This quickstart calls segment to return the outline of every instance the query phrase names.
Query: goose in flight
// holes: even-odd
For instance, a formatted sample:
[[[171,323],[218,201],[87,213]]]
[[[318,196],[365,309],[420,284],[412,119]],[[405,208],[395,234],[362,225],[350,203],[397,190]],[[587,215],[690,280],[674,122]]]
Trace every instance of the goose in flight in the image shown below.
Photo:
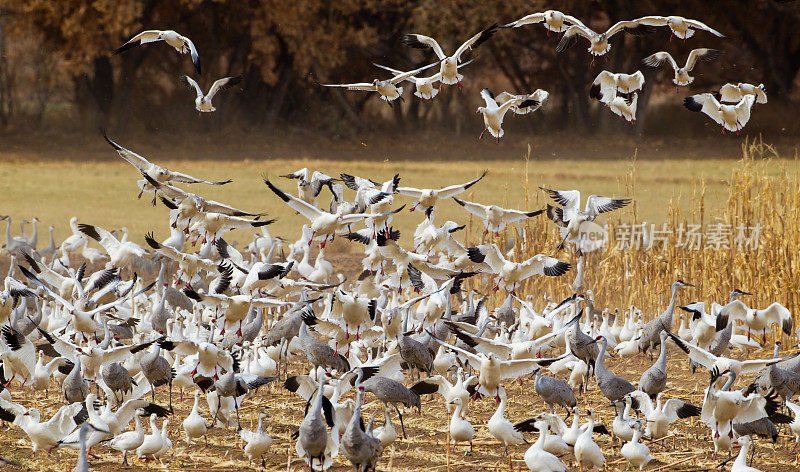
[[[571,264],[559,260],[543,254],[538,254],[522,262],[515,262],[507,260],[495,244],[485,244],[479,246],[468,248],[468,256],[471,261],[479,264],[485,262],[491,269],[491,273],[496,274],[496,282],[495,289],[502,288],[516,296],[516,288],[526,279],[534,275],[561,276],[570,269]]]
[[[354,91],[373,91],[378,93],[381,99],[387,102],[393,101],[401,97],[404,88],[396,86],[396,85],[420,72],[436,65],[436,62],[414,70],[397,74],[390,79],[385,80],[375,79],[371,82],[344,84],[319,84],[326,87],[335,87],[344,88]]]
[[[281,177],[291,179],[297,179],[298,193],[299,198],[310,204],[315,205],[315,200],[321,191],[323,186],[327,186],[333,194],[333,182],[340,180],[329,176],[319,171],[312,171],[305,167],[297,171],[289,174],[281,175]]]
[[[187,37],[183,36],[172,30],[146,30],[136,35],[116,50],[115,53],[119,54],[134,47],[138,44],[142,44],[160,41],[164,41],[175,49],[181,54],[190,53],[192,62],[198,74],[202,74],[200,62],[198,53],[192,41]]]
[[[766,334],[768,326],[772,324],[780,324],[784,333],[788,335],[792,335],[792,314],[788,309],[778,302],[774,302],[766,308],[761,310],[748,307],[739,300],[734,300],[723,307],[718,315],[717,326],[724,328],[731,320],[742,320],[747,327],[749,340],[752,332],[762,333],[764,337],[763,341],[766,343]]]
[[[105,249],[111,259],[108,263],[108,267],[122,267],[128,265],[133,257],[142,257],[146,255],[147,251],[137,244],[127,240],[127,229],[121,240],[116,238],[112,233],[102,228],[87,224],[79,224],[78,226],[80,231],[96,241]]]
[[[517,28],[525,25],[542,23],[547,30],[557,33],[563,32],[570,26],[574,25],[585,26],[581,21],[574,17],[556,10],[547,10],[547,11],[530,14],[523,17],[513,22],[500,26],[502,28]]]
[[[564,242],[576,242],[579,234],[580,225],[585,221],[594,221],[599,214],[612,211],[624,207],[630,203],[631,199],[617,199],[593,195],[589,196],[586,201],[586,205],[583,211],[579,210],[580,200],[580,190],[560,191],[539,187],[558,203],[562,206],[561,208],[548,205],[547,216],[559,226],[564,240],[559,247],[563,246]]]
[[[478,182],[486,175],[487,171],[484,171],[481,176],[471,181],[461,184],[453,185],[439,189],[420,189],[409,187],[396,187],[397,193],[417,199],[417,201],[412,206],[411,211],[417,210],[425,213],[430,216],[440,199],[448,199],[462,193]]]
[[[682,39],[686,39],[692,36],[696,30],[703,30],[711,33],[718,37],[725,37],[723,34],[699,21],[678,16],[645,16],[634,21],[644,25],[657,27],[664,26],[668,26],[674,35]]]
[[[495,205],[484,205],[472,202],[465,201],[455,197],[452,198],[468,212],[481,218],[486,228],[484,232],[484,235],[491,231],[496,234],[503,230],[508,224],[541,214],[545,210],[538,210],[526,212],[512,209],[505,209]]]
[[[170,170],[150,162],[145,158],[121,146],[109,138],[104,130],[102,135],[106,140],[118,153],[124,160],[135,167],[143,174],[148,176],[159,183],[183,183],[187,184],[202,183],[212,185],[223,185],[232,182],[232,180],[220,181],[208,181],[178,172],[174,172]]]
[[[583,25],[575,25],[568,27],[557,47],[557,52],[562,52],[570,47],[577,40],[578,36],[586,38],[590,43],[588,50],[592,55],[597,56],[606,54],[611,48],[609,41],[612,36],[620,32],[624,31],[630,34],[639,35],[647,32],[646,26],[636,20],[620,21],[613,25],[604,32],[598,33]]]
[[[549,92],[538,88],[536,91],[528,95],[522,94],[516,95],[505,92],[500,93],[495,97],[498,104],[501,105],[511,100],[515,100],[519,99],[523,100],[532,100],[537,103],[529,103],[524,106],[513,105],[510,107],[510,111],[522,115],[534,112],[546,104],[549,98]]]
[[[638,99],[638,93],[633,93],[631,97],[617,96],[608,103],[607,106],[613,113],[632,124],[635,124]]]
[[[729,102],[738,103],[745,95],[752,95],[756,97],[756,103],[763,104],[767,104],[767,99],[764,84],[754,85],[741,82],[735,85],[730,83],[725,84],[721,87],[719,92],[721,97],[720,102]]]
[[[663,51],[653,54],[643,59],[643,63],[652,67],[657,67],[667,62],[672,66],[675,76],[672,82],[678,86],[684,86],[692,83],[694,79],[688,73],[692,71],[698,60],[705,61],[711,61],[722,55],[724,52],[716,49],[702,48],[698,48],[691,51],[684,66],[680,68],[670,53]]]
[[[608,104],[617,97],[618,93],[626,95],[629,95],[636,91],[641,90],[645,80],[644,76],[640,70],[632,74],[614,73],[604,70],[600,72],[591,85],[589,93],[590,97],[598,100],[606,104]]]
[[[415,87],[414,95],[422,99],[429,100],[434,98],[439,93],[440,89],[433,86],[436,82],[440,82],[442,74],[441,71],[429,77],[421,77],[411,76],[404,79],[409,82],[414,83]],[[385,66],[373,63],[377,67],[391,72],[397,76],[398,75],[404,74],[404,72]],[[463,67],[474,61],[472,60],[457,65],[457,69]]]
[[[271,191],[281,198],[286,204],[305,217],[311,222],[312,240],[322,238],[321,246],[324,246],[328,239],[332,239],[336,233],[347,232],[347,226],[364,219],[391,215],[402,210],[404,206],[390,212],[374,214],[362,213],[347,214],[331,213],[321,210],[306,202],[298,198],[288,194],[275,186],[266,177],[264,181]]]
[[[464,76],[458,73],[458,66],[461,61],[461,55],[467,51],[475,48],[493,36],[496,32],[498,28],[498,24],[494,24],[469,39],[459,46],[457,50],[451,55],[447,56],[437,41],[431,37],[419,34],[406,34],[401,37],[401,41],[408,46],[419,49],[432,48],[434,52],[440,61],[440,78],[441,84],[453,85],[456,84],[460,89],[463,88],[460,83]]]
[[[179,79],[189,87],[194,89],[197,95],[195,101],[196,110],[200,112],[212,112],[216,110],[212,103],[213,98],[217,92],[228,89],[241,82],[241,76],[230,77],[226,77],[216,80],[212,85],[208,93],[204,95],[202,90],[196,81],[186,75],[182,75]]]
[[[739,133],[744,127],[750,119],[751,109],[756,99],[756,95],[745,95],[737,104],[721,104],[718,100],[719,97],[711,93],[703,93],[690,96],[684,98],[684,106],[691,111],[704,113],[717,123],[723,127],[723,134],[727,131]]]
[[[483,113],[485,127],[478,138],[481,139],[486,130],[489,130],[490,134],[495,137],[498,144],[504,134],[504,130],[502,129],[502,125],[505,114],[509,111],[512,106],[522,109],[530,107],[538,107],[540,102],[525,97],[510,99],[499,106],[492,92],[487,87],[481,91],[481,96],[485,102],[485,107],[478,107],[476,113]]]

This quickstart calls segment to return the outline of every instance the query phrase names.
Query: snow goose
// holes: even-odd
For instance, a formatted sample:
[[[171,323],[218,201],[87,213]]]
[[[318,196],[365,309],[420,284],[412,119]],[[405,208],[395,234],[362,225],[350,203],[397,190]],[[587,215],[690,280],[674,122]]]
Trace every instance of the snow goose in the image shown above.
[[[500,287],[516,296],[516,290],[522,282],[534,275],[543,275],[551,277],[561,276],[571,268],[571,264],[559,260],[543,254],[538,254],[522,262],[515,262],[507,260],[495,244],[485,244],[469,248],[468,253],[470,260],[476,263],[486,263],[491,268],[490,272],[495,275],[495,290]]]
[[[722,132],[729,131],[739,133],[746,125],[750,118],[752,106],[756,99],[755,95],[745,95],[739,102],[734,105],[722,104],[718,101],[718,97],[711,93],[704,93],[690,96],[684,98],[684,106],[691,111],[704,113],[717,123],[723,127]]]
[[[232,182],[231,180],[221,181],[208,181],[196,178],[189,175],[178,172],[174,172],[170,170],[152,163],[142,156],[135,153],[121,146],[110,139],[103,130],[103,136],[106,140],[118,153],[125,161],[137,168],[142,174],[147,176],[159,183],[166,183],[173,182],[189,184],[200,183],[211,185],[223,185]]]
[[[592,83],[589,93],[590,97],[607,104],[614,100],[620,93],[628,96],[634,92],[642,89],[645,81],[644,76],[640,70],[633,74],[615,73],[603,70],[598,75]]]
[[[487,129],[491,135],[495,137],[498,143],[505,133],[502,127],[505,114],[514,106],[523,109],[531,107],[537,107],[541,104],[538,101],[524,97],[510,99],[499,106],[492,92],[487,87],[481,91],[481,96],[485,102],[485,106],[477,108],[476,113],[483,113],[485,127],[478,139],[482,139],[484,133]]]
[[[557,33],[564,32],[569,26],[576,25],[584,25],[581,21],[574,17],[556,10],[547,10],[543,12],[539,12],[527,15],[513,22],[500,26],[502,28],[517,28],[525,25],[542,23],[547,30]]]
[[[444,399],[450,413],[454,408],[455,403],[451,402],[456,398],[462,398],[462,412],[467,415],[469,408],[469,400],[470,396],[467,387],[471,386],[477,383],[477,377],[473,376],[465,381],[463,368],[458,367],[456,377],[456,381],[453,385],[443,375],[435,375],[420,381],[412,386],[412,391],[420,395],[436,393],[440,394]],[[448,369],[452,369],[455,364],[455,359]]]
[[[262,467],[266,468],[264,454],[271,448],[273,441],[271,437],[267,435],[264,429],[264,419],[270,415],[265,411],[263,411],[259,414],[258,425],[256,431],[250,431],[242,428],[239,432],[240,438],[245,442],[244,451],[245,456],[248,457],[249,463],[260,458],[262,461]]]
[[[785,403],[786,406],[794,418],[792,422],[789,424],[789,428],[790,432],[794,435],[795,439],[795,444],[792,449],[794,452],[800,442],[800,405],[787,400]]]
[[[14,425],[19,426],[26,434],[31,441],[33,452],[42,449],[50,449],[56,446],[60,440],[76,428],[88,418],[88,414],[83,409],[83,403],[74,403],[62,406],[46,423],[41,420],[39,409],[26,409],[15,404],[10,411],[3,408],[1,412],[6,421],[13,421]],[[10,405],[3,403],[3,407]]]
[[[754,95],[756,98],[756,103],[763,104],[767,104],[767,99],[764,84],[754,85],[741,82],[735,85],[730,83],[727,83],[721,87],[719,92],[721,97],[720,102],[729,102],[738,103],[746,95]]]
[[[230,88],[240,83],[242,79],[241,76],[230,77],[226,77],[216,80],[212,85],[207,94],[204,94],[198,83],[186,75],[182,75],[180,78],[189,88],[194,89],[197,95],[195,101],[196,110],[200,112],[212,112],[216,110],[212,103],[213,98],[217,92]]]
[[[78,218],[74,216],[70,218],[69,224],[72,234],[62,241],[58,248],[64,253],[69,254],[74,253],[81,249],[89,239],[78,229]]]
[[[487,424],[487,427],[490,433],[504,445],[504,454],[508,456],[508,446],[521,444],[525,441],[520,431],[517,431],[509,420],[504,417],[504,414],[507,403],[507,396],[504,388],[500,387],[498,391],[501,400],[495,412],[490,418]]]
[[[643,59],[643,63],[652,67],[657,67],[667,62],[671,65],[674,71],[673,83],[677,86],[685,86],[692,83],[694,79],[688,73],[692,71],[698,60],[703,61],[711,61],[722,55],[724,51],[706,48],[700,48],[691,50],[684,66],[680,68],[670,53],[662,51],[651,55]]]
[[[406,77],[405,80],[414,84],[415,88],[414,95],[425,100],[431,100],[439,93],[440,89],[434,87],[434,83],[441,81],[441,71],[427,77],[418,77],[414,76]],[[385,66],[373,63],[377,67],[391,72],[397,76],[403,74],[405,72]],[[474,61],[472,60],[457,65],[457,69],[463,67]]]
[[[545,210],[538,210],[525,212],[511,209],[505,209],[495,205],[484,205],[472,202],[465,201],[455,197],[452,198],[468,212],[481,218],[485,226],[484,236],[490,231],[499,234],[508,224],[526,219],[541,214]]]
[[[792,335],[792,314],[788,309],[776,301],[764,309],[755,309],[747,307],[744,303],[739,300],[734,300],[726,305],[720,312],[717,319],[718,327],[726,327],[729,320],[742,320],[747,327],[748,340],[752,332],[763,334],[763,342],[766,343],[766,333],[769,326],[773,324],[779,324],[783,332],[788,335]]]
[[[253,228],[262,227],[274,223],[278,219],[258,220],[252,220],[237,216],[231,216],[223,213],[209,212],[201,212],[199,216],[189,229],[190,232],[203,235],[202,243],[205,244],[208,240],[214,246],[218,237],[231,230],[241,228]]]
[[[640,442],[643,432],[643,428],[640,421],[636,421],[633,433],[632,439],[623,445],[620,451],[621,455],[634,467],[638,467],[640,471],[651,461],[655,458],[650,453],[649,447],[645,444]]]
[[[664,26],[668,26],[674,35],[682,39],[686,39],[692,36],[696,30],[703,30],[709,32],[718,37],[724,37],[724,35],[699,21],[678,16],[645,16],[634,21],[644,25],[657,27]]]
[[[105,249],[110,258],[108,263],[108,267],[123,267],[130,264],[133,257],[142,257],[147,254],[146,250],[137,244],[126,240],[126,236],[121,240],[116,238],[112,233],[102,228],[87,224],[79,224],[78,226],[80,231],[96,241]]]
[[[438,189],[419,189],[411,187],[397,187],[397,193],[417,199],[417,200],[412,206],[411,211],[415,210],[426,213],[428,216],[432,213],[440,199],[448,199],[462,193],[477,183],[485,176],[487,171],[484,171],[479,177],[466,183],[453,185]]]
[[[344,215],[337,213],[331,213],[321,210],[306,202],[285,192],[278,188],[265,178],[264,182],[270,189],[274,193],[292,208],[308,219],[311,222],[312,240],[316,240],[321,239],[321,246],[325,244],[329,238],[332,240],[336,233],[344,232],[348,226],[358,221],[379,216],[387,216],[401,211],[404,206],[390,212],[378,214],[359,213]]]
[[[164,444],[164,441],[161,432],[157,426],[156,421],[156,414],[150,414],[150,434],[145,435],[142,442],[139,447],[134,450],[139,458],[145,457],[146,460],[152,458],[160,451]]]
[[[192,41],[187,37],[183,36],[172,30],[146,30],[136,35],[117,49],[114,53],[119,54],[140,44],[163,41],[176,50],[179,54],[190,54],[192,62],[198,74],[201,74],[201,67],[198,53]]]
[[[384,448],[390,445],[397,440],[399,436],[391,419],[390,410],[386,409],[384,411],[384,424],[380,427],[376,427],[373,431],[373,436],[380,440]]]
[[[109,447],[115,450],[123,453],[123,458],[122,465],[128,466],[127,457],[128,453],[135,451],[141,446],[145,438],[141,423],[140,415],[135,413],[134,417],[135,427],[133,431],[124,432],[114,437],[109,444]]]
[[[588,221],[593,222],[600,214],[622,208],[628,205],[632,201],[628,199],[619,199],[593,195],[587,198],[584,210],[580,211],[580,190],[558,191],[539,187],[558,203],[561,207],[548,206],[547,216],[559,226],[561,234],[564,238],[559,247],[563,247],[564,242],[580,243],[580,247],[585,250],[594,247],[587,242],[579,240],[582,222]]]
[[[458,442],[470,442],[470,453],[472,450],[472,443],[475,433],[474,427],[466,420],[462,417],[463,401],[460,397],[456,397],[451,401],[455,406],[449,425],[450,438],[453,442],[453,452],[455,452],[455,447]],[[500,391],[498,388],[498,394]]]
[[[638,101],[638,93],[633,93],[631,98],[621,96],[617,96],[607,103],[608,108],[615,114],[632,124],[635,124]]]
[[[758,469],[747,465],[747,456],[749,452],[751,441],[750,436],[741,436],[737,439],[737,443],[741,445],[740,450],[731,468],[731,472],[762,472]]]
[[[471,50],[477,47],[495,34],[498,28],[498,24],[494,24],[475,35],[460,45],[452,55],[447,56],[437,41],[431,37],[419,34],[406,34],[401,37],[401,41],[408,46],[419,49],[432,48],[437,57],[441,61],[440,68],[440,83],[450,85],[457,84],[461,89],[462,87],[460,83],[464,76],[458,73],[458,66],[461,61],[461,55],[465,53],[468,49]]]
[[[534,104],[528,101],[525,106],[517,105],[512,105],[510,109],[514,113],[522,115],[534,112],[546,104],[549,99],[549,92],[538,88],[536,91],[530,94],[519,94],[517,95],[506,92],[502,92],[496,96],[497,103],[501,105],[510,100],[521,100],[524,102],[527,100],[533,100]]]
[[[531,472],[568,472],[569,468],[564,465],[556,456],[551,453],[546,451],[544,447],[546,439],[549,435],[550,425],[546,422],[540,421],[537,429],[539,430],[539,437],[537,441],[527,449],[524,455],[524,461]]]
[[[319,84],[326,87],[345,88],[352,91],[370,91],[377,92],[380,96],[380,98],[391,105],[391,102],[402,97],[403,88],[396,85],[420,72],[436,65],[436,62],[410,71],[400,73],[389,79],[385,80],[375,79],[371,82],[344,84]]]
[[[289,174],[281,175],[280,177],[297,180],[298,192],[298,197],[308,203],[316,206],[315,200],[324,186],[328,186],[333,194],[333,182],[339,180],[318,171],[312,171],[307,168],[303,168],[295,172]],[[268,233],[264,236],[269,237]]]
[[[580,468],[597,469],[603,467],[606,461],[601,449],[594,441],[592,437],[594,432],[595,419],[594,412],[590,411],[588,426],[583,432],[579,434],[574,446],[574,453]]]
[[[630,34],[639,35],[647,32],[646,26],[635,20],[628,21],[619,21],[600,34],[582,24],[578,25],[573,25],[567,28],[557,47],[557,52],[562,52],[570,47],[573,43],[577,41],[578,36],[586,38],[590,43],[588,50],[592,55],[597,56],[606,54],[611,48],[609,41],[613,35],[623,31]]]
[[[205,419],[199,413],[199,407],[198,409],[200,391],[196,389],[194,396],[194,403],[190,414],[183,420],[182,425],[186,438],[188,447],[191,443],[191,439],[195,439],[203,436],[208,446],[207,437],[207,433],[208,425]]]

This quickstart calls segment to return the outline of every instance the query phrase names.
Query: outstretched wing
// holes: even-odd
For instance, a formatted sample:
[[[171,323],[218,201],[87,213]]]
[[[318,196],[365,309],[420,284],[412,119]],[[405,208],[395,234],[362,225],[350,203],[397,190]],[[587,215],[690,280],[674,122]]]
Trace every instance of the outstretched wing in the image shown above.
[[[228,89],[238,84],[242,81],[242,76],[235,76],[233,77],[227,77],[220,79],[216,80],[213,84],[208,94],[208,99],[211,100],[217,92]]]
[[[196,81],[189,77],[185,75],[181,75],[180,80],[186,84],[191,90],[192,87],[195,91],[198,98],[203,98],[203,93],[199,85]]]

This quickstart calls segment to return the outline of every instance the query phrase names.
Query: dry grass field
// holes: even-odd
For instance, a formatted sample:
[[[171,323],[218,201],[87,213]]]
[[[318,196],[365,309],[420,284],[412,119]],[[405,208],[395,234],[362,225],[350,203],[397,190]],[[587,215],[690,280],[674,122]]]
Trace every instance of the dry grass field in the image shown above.
[[[318,159],[214,160],[207,156],[162,160],[155,151],[147,155],[163,165],[208,179],[232,178],[235,182],[222,187],[194,186],[194,190],[207,197],[280,218],[270,231],[293,241],[302,220],[265,189],[260,176],[267,173],[283,189],[294,190],[295,183],[276,176],[307,166],[334,175],[343,171],[380,180],[399,172],[406,186],[435,187],[470,180],[488,167],[489,174],[465,198],[520,208],[541,208],[547,200],[537,185],[561,189],[580,188],[583,193],[633,197],[635,204],[608,219],[612,224],[622,222],[760,222],[765,225],[763,247],[757,252],[667,250],[663,252],[604,250],[590,256],[586,282],[603,308],[624,310],[632,303],[640,307],[648,318],[660,312],[666,304],[668,284],[680,275],[699,287],[681,294],[679,302],[722,300],[734,286],[757,293],[751,307],[779,300],[797,315],[799,300],[800,193],[798,160],[773,157],[770,147],[747,145],[743,160],[741,150],[725,159],[634,159],[632,152],[618,160],[602,159],[532,159],[447,160],[441,163],[418,160]],[[166,210],[135,198],[137,173],[129,165],[114,159],[81,162],[48,158],[47,152],[17,153],[0,151],[0,214],[12,214],[16,234],[20,218],[40,217],[40,244],[46,244],[46,225],[55,224],[57,241],[65,236],[69,216],[108,228],[128,227],[135,241],[152,229],[160,239],[167,236]],[[474,451],[466,456],[464,445],[451,455],[445,445],[448,420],[441,397],[424,398],[422,415],[410,412],[405,417],[409,437],[386,450],[378,470],[395,471],[461,471],[526,470],[522,458],[527,445],[512,447],[508,458],[484,427],[496,405],[488,397],[473,403],[468,418],[478,431]],[[93,471],[142,470],[198,471],[259,470],[261,464],[249,466],[234,428],[216,427],[209,436],[209,448],[197,443],[187,448],[179,425],[191,408],[191,399],[184,397],[169,425],[174,451],[162,464],[146,464],[134,459],[130,468],[120,467],[120,458],[103,447],[92,451],[100,457],[91,461]],[[264,407],[272,414],[266,425],[276,444],[266,460],[267,470],[304,470],[288,438],[302,420],[302,401],[275,383],[244,402],[242,417],[248,429]],[[695,418],[675,424],[664,444],[649,444],[657,460],[646,468],[648,472],[717,470],[709,430]],[[0,426],[0,455],[22,462],[25,470],[70,471],[77,457],[70,451],[31,453],[29,443],[17,427]],[[670,349],[668,397],[679,397],[700,406],[709,375],[702,369],[690,375],[684,354],[675,348]],[[776,445],[758,439],[759,451],[754,465],[766,472],[790,470],[798,462],[785,427]],[[508,384],[510,402],[505,416],[515,422],[545,410],[545,404],[533,394],[530,378]],[[519,237],[515,242],[519,255],[534,252],[555,253],[556,234],[542,219],[523,225],[525,247]],[[634,382],[651,361],[641,354],[633,359],[611,360],[607,366],[616,373]],[[572,274],[560,280],[530,283],[523,294],[547,292],[554,298],[568,295]],[[594,411],[610,426],[612,410],[593,386],[580,406]],[[625,470],[626,464],[610,437],[595,436],[607,456],[607,470]],[[455,203],[444,203],[437,212],[437,223],[450,219],[463,223],[471,220]],[[401,240],[406,246],[420,216],[403,213],[395,224],[407,235]],[[36,399],[46,418],[61,405],[60,395]],[[370,395],[366,415],[375,415],[382,424],[379,404]],[[35,402],[29,392],[20,392],[15,383],[12,394],[30,406]],[[481,233],[477,221],[468,228],[468,239],[475,242]],[[359,249],[353,248],[348,256],[337,255],[333,262],[354,260]],[[749,357],[771,356],[771,348],[749,353]],[[349,470],[341,456],[333,470]],[[232,238],[246,242],[246,232]],[[7,256],[1,256],[0,266],[7,267]]]

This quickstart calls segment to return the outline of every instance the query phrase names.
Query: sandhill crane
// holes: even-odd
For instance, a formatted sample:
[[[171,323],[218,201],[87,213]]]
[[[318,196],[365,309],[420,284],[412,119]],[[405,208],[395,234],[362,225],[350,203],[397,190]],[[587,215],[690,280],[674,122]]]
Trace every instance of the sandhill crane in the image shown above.
[[[602,336],[597,336],[593,342],[598,343],[600,347],[597,357],[594,364],[594,373],[598,387],[602,394],[611,401],[615,401],[621,398],[625,395],[635,390],[632,384],[626,380],[607,370],[604,364],[604,359],[607,347],[607,339]]]
[[[386,410],[389,404],[393,406],[399,417],[404,438],[406,437],[402,415],[396,404],[402,404],[407,408],[415,407],[419,412],[421,409],[421,403],[419,395],[396,381],[385,377],[377,376],[366,380],[363,384],[365,391],[373,393],[377,399],[383,403]]]
[[[666,388],[667,378],[667,348],[665,341],[667,337],[667,332],[663,330],[660,334],[660,353],[655,363],[642,374],[638,383],[638,388],[649,395],[653,399]]]
[[[364,394],[364,387],[359,384],[357,391],[355,405],[353,414],[341,439],[341,450],[343,454],[357,470],[367,471],[370,469],[375,470],[376,463],[380,458],[383,450],[383,446],[381,441],[368,432],[362,429],[363,423],[361,411]]]
[[[673,318],[676,301],[677,293],[680,288],[693,285],[682,280],[678,280],[671,285],[671,293],[670,302],[668,306],[662,314],[650,321],[643,327],[643,331],[639,343],[639,347],[642,352],[650,351],[651,361],[653,355],[652,350],[660,345],[660,333],[665,330],[671,332],[672,330]]]
[[[192,62],[198,74],[201,75],[201,66],[199,56],[194,44],[189,38],[178,33],[172,30],[146,30],[136,35],[114,51],[117,54],[124,52],[140,44],[144,44],[159,41],[163,41],[176,50],[179,54],[190,54]]]
[[[577,401],[571,388],[567,382],[561,379],[542,375],[540,367],[533,371],[535,377],[534,384],[534,388],[536,392],[545,402],[548,406],[551,413],[554,413],[554,405],[558,405],[564,407],[568,413],[577,405]]]

